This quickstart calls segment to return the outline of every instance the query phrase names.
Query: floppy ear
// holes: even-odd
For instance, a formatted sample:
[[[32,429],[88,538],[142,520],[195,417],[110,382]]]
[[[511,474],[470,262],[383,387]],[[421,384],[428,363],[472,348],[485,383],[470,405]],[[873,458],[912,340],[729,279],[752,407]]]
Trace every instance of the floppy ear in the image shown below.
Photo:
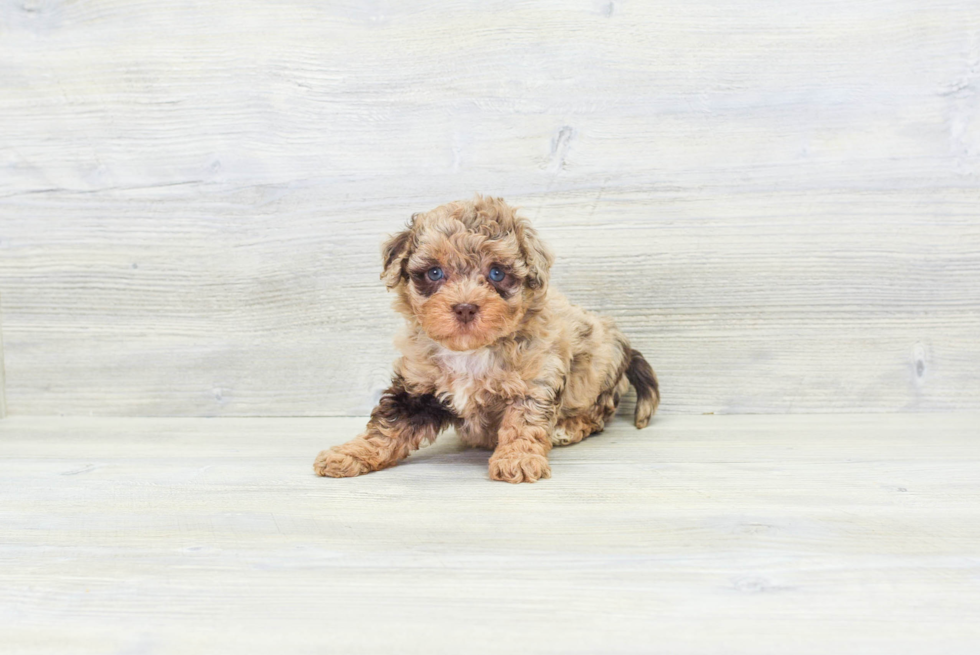
[[[525,221],[519,221],[516,231],[524,259],[528,267],[528,275],[526,279],[529,288],[534,289],[544,288],[548,285],[550,268],[554,260],[553,255],[540,239],[535,230]]]
[[[411,252],[411,248],[414,237],[414,215],[407,228],[391,237],[384,244],[382,253],[383,257],[383,270],[381,277],[388,289],[396,287],[405,275],[404,266]]]

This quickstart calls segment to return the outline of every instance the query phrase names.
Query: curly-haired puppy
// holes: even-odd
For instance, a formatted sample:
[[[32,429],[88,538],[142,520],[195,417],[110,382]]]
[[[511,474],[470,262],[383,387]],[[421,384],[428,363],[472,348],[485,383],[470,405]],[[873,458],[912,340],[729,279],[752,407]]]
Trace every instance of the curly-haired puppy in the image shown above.
[[[571,304],[548,284],[553,257],[524,218],[502,200],[478,196],[474,201],[450,203],[412,217],[407,229],[391,238],[383,247],[384,269],[381,277],[396,296],[393,307],[406,318],[406,327],[395,342],[403,356],[395,362],[393,381],[374,410],[364,432],[351,441],[321,452],[313,463],[317,475],[346,478],[392,466],[423,445],[432,442],[443,429],[452,425],[466,443],[495,450],[489,461],[490,478],[515,483],[551,477],[547,456],[553,445],[569,445],[603,429],[631,383],[638,393],[634,417],[636,428],[646,427],[659,402],[658,384],[652,368],[611,321]]]

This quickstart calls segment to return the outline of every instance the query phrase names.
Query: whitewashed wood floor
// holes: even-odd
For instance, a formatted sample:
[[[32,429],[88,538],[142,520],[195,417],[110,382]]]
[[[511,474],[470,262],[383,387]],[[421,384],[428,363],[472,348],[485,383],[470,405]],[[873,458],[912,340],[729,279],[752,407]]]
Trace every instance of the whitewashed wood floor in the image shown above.
[[[980,416],[922,414],[863,416],[664,416],[640,433],[621,417],[606,433],[552,454],[553,479],[515,487],[488,481],[486,452],[465,450],[451,433],[397,468],[353,480],[320,479],[310,469],[316,451],[354,435],[363,419],[131,419],[9,418],[0,422],[0,652],[6,653],[631,653],[977,653],[980,644]]]

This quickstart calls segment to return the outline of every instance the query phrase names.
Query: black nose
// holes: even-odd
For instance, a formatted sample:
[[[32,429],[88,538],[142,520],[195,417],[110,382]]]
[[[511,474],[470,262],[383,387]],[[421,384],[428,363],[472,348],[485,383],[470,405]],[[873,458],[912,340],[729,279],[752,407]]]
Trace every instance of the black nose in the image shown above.
[[[460,322],[465,324],[471,322],[475,317],[479,310],[479,306],[467,303],[462,304],[455,304],[452,308],[457,318]]]

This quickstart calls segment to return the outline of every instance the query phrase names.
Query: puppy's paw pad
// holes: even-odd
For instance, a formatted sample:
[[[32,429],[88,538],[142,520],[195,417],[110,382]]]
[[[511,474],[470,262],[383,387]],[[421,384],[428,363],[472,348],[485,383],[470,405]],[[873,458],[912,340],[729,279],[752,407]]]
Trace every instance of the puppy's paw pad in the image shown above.
[[[354,477],[366,472],[367,469],[361,461],[348,455],[343,454],[331,449],[319,453],[315,460],[313,468],[317,475],[327,477]]]
[[[546,457],[536,454],[519,453],[492,457],[489,465],[490,479],[512,483],[534,482],[540,479],[551,477],[551,471]]]

